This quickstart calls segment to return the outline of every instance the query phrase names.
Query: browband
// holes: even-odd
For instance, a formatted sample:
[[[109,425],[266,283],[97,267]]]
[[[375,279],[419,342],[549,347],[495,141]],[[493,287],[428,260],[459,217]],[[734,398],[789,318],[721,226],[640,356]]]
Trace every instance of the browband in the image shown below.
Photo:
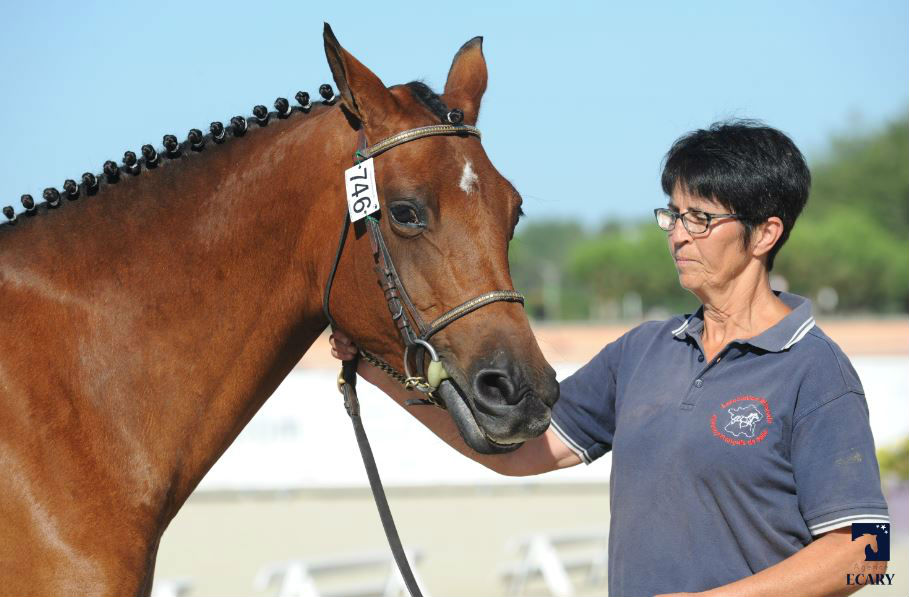
[[[357,151],[358,157],[365,160],[373,157],[396,146],[410,141],[429,136],[444,135],[459,135],[464,136],[471,135],[481,138],[481,133],[475,126],[465,125],[437,124],[410,129],[394,135],[378,142],[373,145]]]

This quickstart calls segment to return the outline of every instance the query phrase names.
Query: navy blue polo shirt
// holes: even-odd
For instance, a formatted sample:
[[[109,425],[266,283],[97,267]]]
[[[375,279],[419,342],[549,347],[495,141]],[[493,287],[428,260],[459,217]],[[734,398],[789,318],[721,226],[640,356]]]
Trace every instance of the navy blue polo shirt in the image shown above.
[[[857,522],[889,522],[887,506],[882,494],[866,399],[856,373],[841,349],[815,325],[809,300],[782,292],[779,297],[793,310],[776,325],[752,339],[731,341],[712,361],[706,363],[701,340],[703,313],[643,324],[604,348],[593,360],[562,382],[560,398],[554,407],[552,428],[587,464],[611,450],[613,455],[610,481],[609,594],[627,596],[711,589],[746,577],[785,559],[825,532]]]

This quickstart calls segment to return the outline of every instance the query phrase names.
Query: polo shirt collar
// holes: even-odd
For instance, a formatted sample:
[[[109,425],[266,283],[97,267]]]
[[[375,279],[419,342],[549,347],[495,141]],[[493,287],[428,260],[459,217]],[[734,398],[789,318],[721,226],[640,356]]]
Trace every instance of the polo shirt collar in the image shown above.
[[[739,342],[752,345],[757,348],[771,352],[780,352],[788,349],[803,338],[815,325],[811,301],[801,296],[784,292],[773,291],[792,311],[778,323],[757,336],[747,340],[739,340]],[[703,306],[698,311],[691,315],[679,326],[670,332],[678,339],[683,340],[687,337],[694,335],[700,336],[704,326]]]

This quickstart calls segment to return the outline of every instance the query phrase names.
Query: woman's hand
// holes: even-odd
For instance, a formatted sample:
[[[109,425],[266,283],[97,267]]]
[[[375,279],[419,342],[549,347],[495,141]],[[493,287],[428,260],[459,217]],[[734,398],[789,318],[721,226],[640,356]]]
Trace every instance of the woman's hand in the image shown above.
[[[578,464],[582,460],[557,437],[551,428],[542,435],[526,442],[520,449],[506,454],[492,455],[479,454],[468,447],[461,437],[451,417],[447,412],[435,408],[417,407],[408,409],[409,413],[418,419],[440,438],[462,454],[501,474],[508,475],[533,475]],[[403,406],[408,399],[423,398],[421,393],[405,390],[403,386],[364,359],[360,359],[357,372],[366,381],[374,385]],[[354,359],[359,349],[346,334],[337,330],[330,335],[331,355],[340,360]]]
[[[343,361],[352,359],[358,354],[358,349],[353,343],[349,337],[339,330],[335,330],[330,336],[329,340],[331,347],[331,353],[333,357]]]
[[[357,369],[358,375],[370,383],[378,387],[390,395],[398,388],[387,375],[372,365],[364,359],[360,359]],[[345,361],[353,359],[357,356],[359,349],[348,336],[339,330],[335,330],[330,336],[329,340],[331,347],[331,355],[338,360]]]

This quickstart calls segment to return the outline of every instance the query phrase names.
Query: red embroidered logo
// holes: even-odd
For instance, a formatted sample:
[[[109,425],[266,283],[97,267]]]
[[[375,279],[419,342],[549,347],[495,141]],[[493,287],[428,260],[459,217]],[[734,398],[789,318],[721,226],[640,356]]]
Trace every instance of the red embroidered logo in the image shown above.
[[[752,396],[739,396],[720,405],[723,413],[711,415],[710,426],[713,435],[730,445],[754,445],[764,440],[768,434],[767,426],[773,423],[773,419],[768,402],[763,398]],[[722,428],[718,428],[720,416],[723,417]]]

